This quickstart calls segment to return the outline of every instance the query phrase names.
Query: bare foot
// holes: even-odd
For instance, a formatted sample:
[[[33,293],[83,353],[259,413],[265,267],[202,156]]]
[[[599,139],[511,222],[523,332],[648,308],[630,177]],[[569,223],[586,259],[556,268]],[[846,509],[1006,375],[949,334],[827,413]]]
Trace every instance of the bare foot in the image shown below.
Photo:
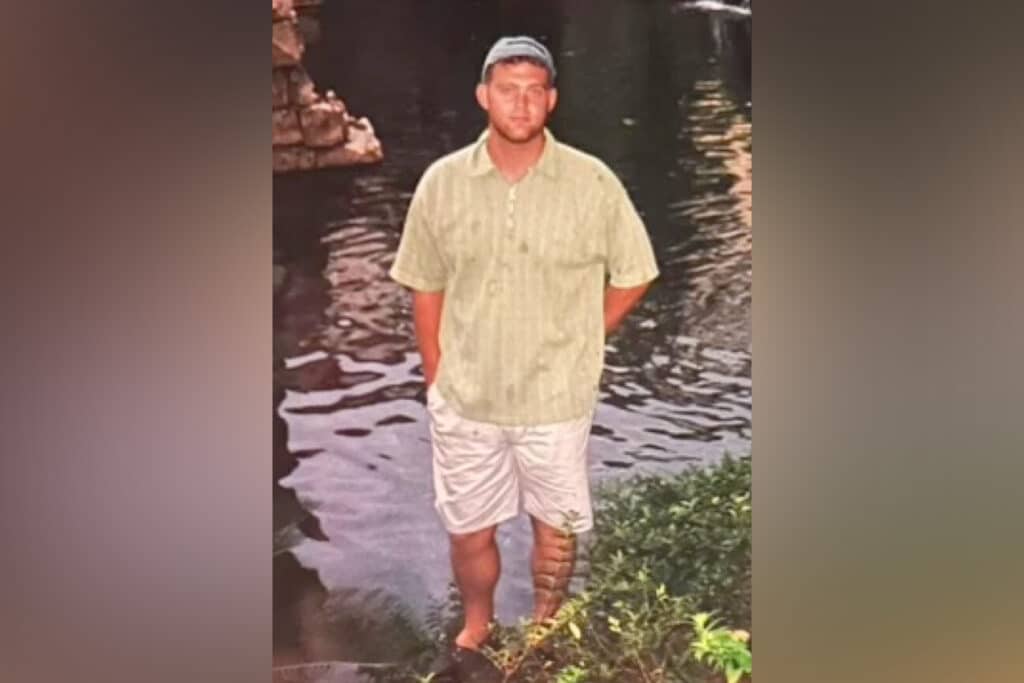
[[[472,650],[478,650],[488,638],[490,634],[489,628],[486,628],[481,631],[475,631],[465,628],[455,637],[455,644],[459,647]]]

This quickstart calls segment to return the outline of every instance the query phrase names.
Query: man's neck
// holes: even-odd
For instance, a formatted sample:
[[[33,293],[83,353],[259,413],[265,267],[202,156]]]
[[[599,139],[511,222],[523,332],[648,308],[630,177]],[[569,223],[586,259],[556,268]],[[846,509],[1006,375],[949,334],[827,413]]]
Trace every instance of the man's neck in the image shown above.
[[[522,178],[539,160],[543,153],[546,142],[546,136],[542,134],[527,142],[521,143],[514,143],[507,140],[492,129],[487,138],[487,150],[492,162],[502,175],[510,182],[515,182]]]

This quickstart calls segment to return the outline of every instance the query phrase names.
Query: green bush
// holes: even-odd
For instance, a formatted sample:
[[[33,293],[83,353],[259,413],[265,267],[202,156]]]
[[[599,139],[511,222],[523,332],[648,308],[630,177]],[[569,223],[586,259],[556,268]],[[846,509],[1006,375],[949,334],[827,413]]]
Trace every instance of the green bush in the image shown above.
[[[720,679],[733,682],[752,671],[749,645],[751,578],[751,459],[727,457],[708,469],[693,469],[671,478],[635,478],[598,491],[594,539],[590,552],[590,573],[585,590],[567,600],[552,620],[538,626],[525,620],[517,625],[496,627],[497,647],[485,652],[504,673],[508,683],[694,683]]]
[[[498,636],[502,644],[499,649],[486,652],[507,676],[507,680],[536,683],[566,683],[570,681],[593,683],[623,683],[704,680],[708,671],[693,658],[689,649],[692,606],[685,598],[670,595],[664,586],[655,584],[645,571],[640,570],[626,585],[597,583],[567,601],[552,620],[542,625],[523,623],[517,628],[500,630]]]
[[[719,464],[706,469],[693,469],[671,478],[634,478],[599,491],[591,561],[595,578],[605,582],[628,582],[638,567],[646,566],[656,583],[664,583],[671,594],[692,598],[699,610],[716,612],[719,617],[734,626],[749,629],[751,622],[751,459],[726,456]]]
[[[694,639],[690,645],[690,651],[699,662],[706,662],[717,670],[725,673],[727,683],[736,683],[743,675],[752,673],[752,656],[746,644],[749,639],[749,633],[741,630],[730,630],[718,626],[705,611],[690,618],[694,628]]]

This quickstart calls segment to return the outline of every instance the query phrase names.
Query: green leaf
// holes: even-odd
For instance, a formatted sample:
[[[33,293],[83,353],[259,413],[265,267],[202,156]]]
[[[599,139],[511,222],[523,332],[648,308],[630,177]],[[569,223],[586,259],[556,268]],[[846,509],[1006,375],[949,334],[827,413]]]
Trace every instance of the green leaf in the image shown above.
[[[569,630],[574,638],[577,640],[581,640],[582,634],[580,629],[574,622],[569,622],[568,625]]]

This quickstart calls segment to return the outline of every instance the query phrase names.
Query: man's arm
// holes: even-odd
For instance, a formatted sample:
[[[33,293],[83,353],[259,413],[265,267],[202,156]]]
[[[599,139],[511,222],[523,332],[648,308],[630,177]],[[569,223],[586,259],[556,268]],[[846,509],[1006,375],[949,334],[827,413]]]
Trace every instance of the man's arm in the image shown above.
[[[616,329],[624,318],[643,296],[651,284],[660,274],[652,244],[644,224],[620,179],[609,169],[605,187],[608,193],[605,210],[607,215],[606,228],[607,243],[606,266],[609,277],[604,296],[604,323],[606,336]]]
[[[604,323],[606,336],[610,334],[621,322],[642,297],[651,284],[648,282],[635,287],[627,288],[619,288],[608,285],[605,290],[604,303]]]
[[[413,314],[416,338],[422,359],[425,385],[429,388],[433,384],[440,359],[439,331],[444,299],[444,291],[430,292],[413,291]]]

